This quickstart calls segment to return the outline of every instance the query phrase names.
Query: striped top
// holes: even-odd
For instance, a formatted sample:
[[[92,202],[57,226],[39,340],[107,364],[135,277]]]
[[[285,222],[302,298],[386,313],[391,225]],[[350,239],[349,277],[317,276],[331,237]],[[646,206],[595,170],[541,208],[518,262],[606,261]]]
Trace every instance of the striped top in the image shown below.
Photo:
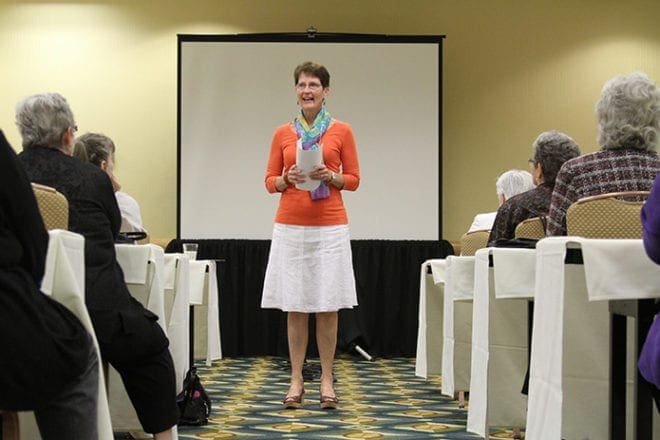
[[[652,152],[629,149],[618,149],[616,150],[602,150],[577,157],[565,162],[562,166],[557,176],[552,196],[547,226],[547,235],[551,236],[566,235],[566,213],[570,205],[581,198],[613,192],[628,191],[649,191],[657,174],[660,170],[660,158],[656,152]]]

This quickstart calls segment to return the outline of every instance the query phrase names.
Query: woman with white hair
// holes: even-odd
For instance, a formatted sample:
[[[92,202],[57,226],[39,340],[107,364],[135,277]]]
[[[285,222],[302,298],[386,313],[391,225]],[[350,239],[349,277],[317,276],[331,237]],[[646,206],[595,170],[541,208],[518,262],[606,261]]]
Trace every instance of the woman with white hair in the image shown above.
[[[496,181],[496,192],[500,207],[508,199],[516,195],[533,189],[535,186],[532,175],[527,171],[516,169],[512,169],[501,174]],[[468,231],[471,232],[481,230],[491,230],[496,217],[497,211],[493,212],[483,213],[476,215]]]
[[[660,159],[655,150],[657,145],[660,126],[660,91],[653,80],[643,73],[636,72],[626,76],[618,76],[611,79],[604,85],[596,110],[599,127],[598,141],[601,147],[599,151],[581,156],[565,163],[559,171],[552,196],[547,228],[547,236],[566,235],[566,213],[569,206],[580,198],[612,192],[631,191],[649,191],[657,174],[660,170]]]
[[[499,209],[489,237],[489,243],[493,243],[499,240],[505,240],[514,238],[516,226],[524,220],[535,217],[544,216],[548,213],[552,193],[557,173],[564,162],[579,155],[580,151],[578,146],[573,139],[563,133],[556,131],[548,131],[540,134],[533,143],[533,158],[529,160],[532,170],[533,181],[536,187],[531,190],[515,196],[505,201]]]

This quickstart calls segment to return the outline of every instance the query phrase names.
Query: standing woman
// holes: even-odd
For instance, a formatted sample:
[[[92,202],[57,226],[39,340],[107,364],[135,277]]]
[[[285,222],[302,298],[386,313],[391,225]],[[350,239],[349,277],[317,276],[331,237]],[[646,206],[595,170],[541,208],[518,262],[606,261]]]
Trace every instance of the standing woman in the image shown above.
[[[351,125],[332,118],[325,108],[325,100],[329,94],[330,75],[324,66],[306,61],[294,70],[294,84],[300,112],[292,121],[277,128],[273,136],[265,180],[266,189],[271,193],[281,192],[279,205],[275,218],[270,254],[264,285],[261,308],[275,308],[287,312],[287,331],[291,369],[290,387],[283,401],[284,408],[302,408],[304,391],[302,370],[308,343],[308,320],[310,312],[316,314],[316,337],[322,371],[320,390],[320,408],[336,408],[338,401],[333,385],[333,366],[337,337],[339,309],[357,306],[347,214],[342,199],[341,190],[356,190],[360,181],[358,157]],[[297,148],[305,150],[322,149],[323,162],[306,175],[296,164]],[[310,181],[321,181],[313,192],[299,189],[295,186]]]

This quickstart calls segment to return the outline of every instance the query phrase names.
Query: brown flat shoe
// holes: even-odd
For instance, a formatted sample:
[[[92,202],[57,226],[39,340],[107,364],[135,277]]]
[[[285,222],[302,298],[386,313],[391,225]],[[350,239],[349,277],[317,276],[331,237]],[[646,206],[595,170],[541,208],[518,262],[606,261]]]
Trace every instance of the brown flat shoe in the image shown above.
[[[320,400],[320,408],[323,409],[336,409],[338,404],[339,400],[336,396],[327,396],[321,395]]]
[[[303,389],[300,395],[287,395],[282,401],[283,405],[285,409],[299,409],[303,407],[303,403],[304,389]]]

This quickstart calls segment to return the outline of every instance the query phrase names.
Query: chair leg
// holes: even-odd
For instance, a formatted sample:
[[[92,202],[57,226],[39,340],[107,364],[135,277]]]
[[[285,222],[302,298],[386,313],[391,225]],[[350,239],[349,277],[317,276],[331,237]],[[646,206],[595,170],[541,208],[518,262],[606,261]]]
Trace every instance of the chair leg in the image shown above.
[[[2,420],[2,440],[20,440],[20,435],[18,415],[16,412],[0,411],[0,416]]]

